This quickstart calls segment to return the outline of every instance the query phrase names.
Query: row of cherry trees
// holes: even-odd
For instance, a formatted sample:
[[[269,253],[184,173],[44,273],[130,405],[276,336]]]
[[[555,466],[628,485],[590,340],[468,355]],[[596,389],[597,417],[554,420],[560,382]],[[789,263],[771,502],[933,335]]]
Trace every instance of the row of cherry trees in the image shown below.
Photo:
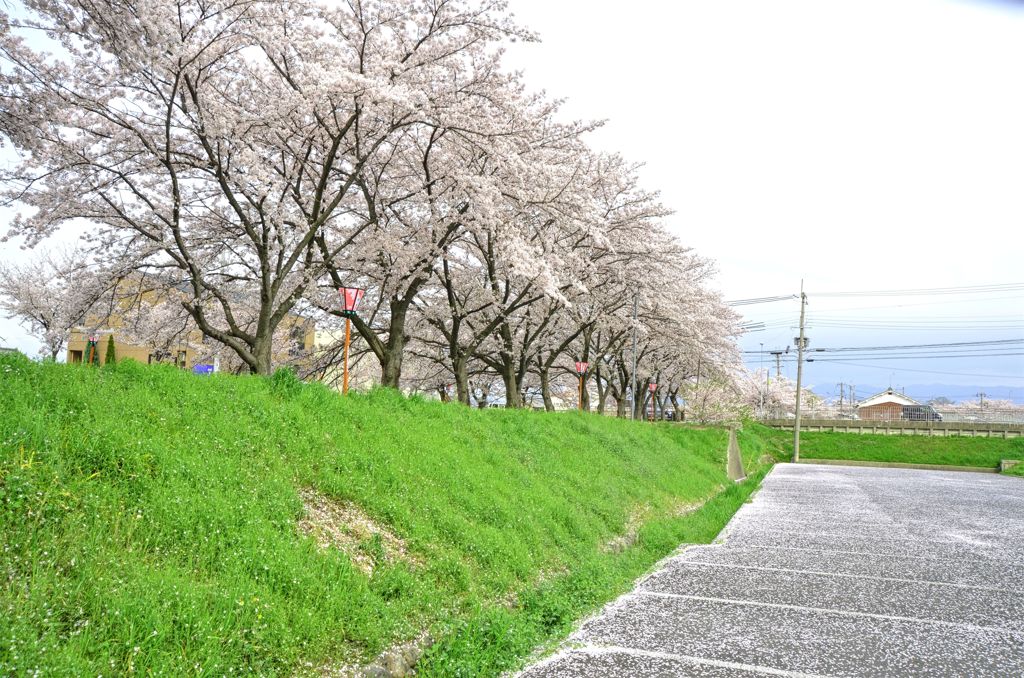
[[[667,210],[637,183],[637,168],[616,155],[593,151],[584,140],[597,123],[561,121],[556,101],[528,92],[519,75],[501,68],[502,44],[535,37],[512,21],[501,0],[356,0],[327,4],[306,0],[171,0],[130,4],[115,0],[25,0],[12,12],[0,15],[0,131],[21,160],[1,175],[4,197],[22,210],[9,232],[35,246],[64,227],[84,229],[89,276],[69,261],[56,267],[71,271],[62,286],[81,291],[64,320],[72,322],[129,276],[175,291],[171,307],[140,327],[191,326],[253,373],[270,373],[282,359],[274,347],[294,316],[308,317],[324,328],[341,322],[337,288],[348,285],[368,290],[355,327],[385,386],[429,388],[452,383],[452,397],[469,404],[473,388],[498,378],[508,406],[520,406],[535,393],[551,408],[554,393],[570,388],[575,359],[591,363],[583,398],[625,414],[627,392],[645,393],[656,382],[658,407],[676,402],[691,382],[735,379],[737,317],[705,286],[712,265],[679,243],[664,227]],[[327,375],[338,353],[330,347],[314,356],[295,357],[307,373]],[[630,383],[636,336],[636,383]]]

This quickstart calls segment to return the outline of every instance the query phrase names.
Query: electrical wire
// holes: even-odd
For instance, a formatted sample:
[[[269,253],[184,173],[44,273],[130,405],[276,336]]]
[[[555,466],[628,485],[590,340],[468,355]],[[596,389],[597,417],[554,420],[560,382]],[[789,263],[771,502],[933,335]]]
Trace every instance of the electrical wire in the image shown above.
[[[975,298],[967,298],[963,299],[943,299],[939,301],[873,305],[869,306],[858,306],[842,308],[832,308],[812,307],[808,309],[809,314],[822,313],[846,313],[850,311],[888,309],[900,309],[909,307],[930,306],[940,305],[945,306],[965,303],[978,304],[979,300]],[[1024,307],[1024,295],[1013,295],[989,298],[984,300],[986,302],[1012,300],[1020,300]],[[783,317],[790,317],[789,313],[776,312],[766,314],[765,320],[773,320],[776,316]]]
[[[1024,290],[1024,283],[1006,283],[1004,284],[996,284],[954,287],[928,288],[920,288],[889,290],[878,290],[835,292],[824,292],[808,293],[808,296],[819,297],[874,297],[897,296],[916,296],[925,295],[929,296],[967,294],[1001,293],[1012,291]]]
[[[808,362],[837,362],[851,358],[865,358],[873,360],[899,360],[922,359],[970,358],[993,357],[1022,356],[1024,352],[1006,352],[1004,353],[960,353],[938,354],[925,354],[889,355],[865,354],[849,356],[845,356],[838,358],[804,358]]]
[[[840,361],[836,360],[834,364],[843,364],[851,366],[898,372],[909,372],[950,376],[959,376],[976,377],[1000,379],[1020,379],[1024,380],[1024,375],[1009,375],[987,374],[952,372],[928,370],[894,367],[889,365],[881,366],[861,363]]]
[[[768,303],[799,298],[799,295],[779,295],[779,296],[756,298],[734,300],[725,302],[727,306],[741,306]]]
[[[866,351],[882,350],[886,351],[910,349],[927,349],[961,347],[988,346],[1001,346],[1017,344],[1024,344],[1024,338],[1011,339],[977,341],[965,342],[954,342],[923,344],[890,345],[882,346],[850,347],[825,347],[813,349],[814,352]],[[770,351],[754,351],[744,351],[744,354],[750,354],[757,355],[770,353]]]

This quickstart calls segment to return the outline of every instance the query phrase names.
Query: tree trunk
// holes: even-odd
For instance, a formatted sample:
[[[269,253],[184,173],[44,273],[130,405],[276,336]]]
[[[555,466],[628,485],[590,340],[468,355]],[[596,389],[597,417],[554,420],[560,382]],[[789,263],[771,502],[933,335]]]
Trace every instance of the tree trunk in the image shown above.
[[[488,400],[489,392],[482,387],[480,389],[480,395],[477,404],[479,409],[485,409],[488,405]]]
[[[502,379],[505,387],[506,395],[506,408],[522,408],[522,400],[517,381],[517,371],[512,361],[508,359],[503,366],[502,373]]]
[[[384,347],[383,353],[380,359],[381,367],[381,384],[386,387],[399,389],[400,383],[406,338],[405,333],[405,327],[408,308],[412,297],[392,298],[389,303],[390,315],[388,339]]]
[[[546,411],[554,411],[554,405],[551,397],[550,388],[549,370],[542,366],[539,372],[540,383],[542,396],[544,407]]]
[[[458,401],[463,404],[470,405],[470,388],[469,384],[467,360],[465,356],[460,355],[453,358],[453,372],[454,374]]]
[[[598,399],[597,414],[603,414],[605,409],[608,391],[609,390],[608,385],[602,386],[603,381],[600,366],[600,362],[595,368],[595,382],[598,393]]]
[[[258,335],[252,349],[252,362],[247,363],[251,374],[270,375],[273,369],[272,356],[273,332]]]
[[[682,421],[682,410],[679,403],[677,393],[670,394],[670,400],[673,406],[674,412],[674,417],[676,421]]]
[[[385,354],[385,358],[382,362],[381,379],[381,385],[392,388],[398,389],[400,384],[402,361],[402,349],[400,348],[395,352],[391,352],[390,347],[391,342],[389,342],[389,351]]]
[[[505,388],[506,408],[522,408],[522,400],[519,388],[518,365],[515,356],[515,345],[513,332],[506,317],[499,327],[499,333],[503,347],[499,354],[499,369]]]

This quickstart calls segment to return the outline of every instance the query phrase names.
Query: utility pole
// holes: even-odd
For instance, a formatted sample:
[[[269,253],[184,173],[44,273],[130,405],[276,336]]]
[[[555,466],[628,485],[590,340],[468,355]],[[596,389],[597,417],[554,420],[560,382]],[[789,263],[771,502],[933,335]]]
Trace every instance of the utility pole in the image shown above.
[[[793,461],[798,463],[799,459],[800,430],[801,418],[801,399],[803,359],[805,340],[805,320],[806,296],[803,290],[803,280],[801,280],[800,303],[801,301],[799,328],[798,346],[797,375],[794,432],[794,446]]]
[[[978,392],[980,393],[976,394],[979,399],[979,408],[982,409],[984,408],[984,399],[987,395],[987,394],[983,392]]]
[[[838,384],[840,392],[839,409],[841,413],[842,411],[844,399],[844,391],[845,383],[841,382]]]
[[[762,419],[764,416],[764,411],[765,391],[759,388],[760,395],[759,400],[759,409],[758,414]],[[760,349],[759,357],[760,361],[760,370],[764,371],[764,357],[763,342],[760,342]]]
[[[638,292],[634,294],[633,316],[632,339],[632,365],[630,377],[631,407],[631,420],[635,420],[636,416],[636,392],[635,394],[637,355],[636,357],[637,344],[636,329],[637,323],[638,301]]]
[[[776,374],[777,378],[781,377],[781,356],[783,355],[783,351],[771,351],[770,354],[774,356],[776,364]]]

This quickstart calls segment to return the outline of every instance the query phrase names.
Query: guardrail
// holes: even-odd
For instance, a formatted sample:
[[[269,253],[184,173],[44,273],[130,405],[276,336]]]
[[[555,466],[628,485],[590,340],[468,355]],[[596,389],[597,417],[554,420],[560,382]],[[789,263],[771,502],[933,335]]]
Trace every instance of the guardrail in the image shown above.
[[[903,413],[898,409],[888,417],[886,412],[874,412],[870,416],[862,415],[855,408],[821,407],[808,407],[802,409],[804,419],[883,421],[897,422],[908,421],[928,421],[977,423],[1024,424],[1024,407],[972,409],[953,409],[927,406],[915,409],[911,414]],[[791,418],[793,414],[792,409],[767,409],[760,416],[765,419],[776,419]]]
[[[1012,438],[1024,437],[1024,424],[992,422],[950,422],[894,420],[801,419],[801,431],[815,432],[819,431],[887,435],[917,435]],[[762,419],[760,423],[773,428],[792,429],[795,423],[794,419]]]

